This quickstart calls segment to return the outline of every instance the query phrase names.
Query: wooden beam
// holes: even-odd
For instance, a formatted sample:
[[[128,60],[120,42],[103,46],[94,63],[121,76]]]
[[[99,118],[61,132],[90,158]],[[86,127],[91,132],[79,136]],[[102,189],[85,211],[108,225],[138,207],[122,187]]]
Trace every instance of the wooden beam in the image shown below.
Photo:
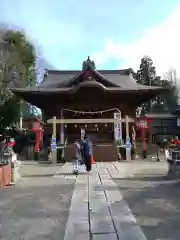
[[[55,120],[56,124],[80,124],[97,123],[113,123],[126,122],[126,119],[125,118],[120,120],[119,119],[109,118],[103,118],[97,119],[99,118],[95,119],[97,118],[93,119],[55,119],[57,120],[52,119],[48,119],[47,122],[48,123],[53,124]],[[136,121],[132,118],[128,118],[128,122],[131,123],[129,122],[133,122]]]
[[[55,115],[52,120],[53,120],[52,124],[53,122],[53,137],[56,138],[56,120],[57,122],[56,117]]]

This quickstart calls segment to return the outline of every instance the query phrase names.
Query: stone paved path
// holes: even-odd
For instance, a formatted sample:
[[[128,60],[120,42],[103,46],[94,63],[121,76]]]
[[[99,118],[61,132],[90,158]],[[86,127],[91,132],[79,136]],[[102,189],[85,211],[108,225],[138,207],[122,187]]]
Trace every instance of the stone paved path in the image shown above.
[[[85,167],[81,166],[80,173],[77,177],[71,175],[76,181],[71,203],[68,220],[67,222],[64,240],[92,240],[138,240],[147,240],[140,228],[137,224],[135,219],[125,201],[124,201],[118,188],[112,179],[117,176],[127,177],[127,169],[121,165],[121,169],[118,163],[113,164],[111,163],[98,163],[93,166],[92,172],[89,175],[83,171]],[[64,172],[68,165],[65,165],[60,172]],[[54,176],[58,178],[64,177],[62,174]]]

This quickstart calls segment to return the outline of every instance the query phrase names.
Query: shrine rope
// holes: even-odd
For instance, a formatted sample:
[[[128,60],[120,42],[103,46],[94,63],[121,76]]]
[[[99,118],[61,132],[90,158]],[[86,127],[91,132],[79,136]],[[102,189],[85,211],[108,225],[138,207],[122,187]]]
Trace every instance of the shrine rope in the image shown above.
[[[94,112],[88,111],[81,111],[70,109],[62,109],[62,111],[73,112],[73,113],[86,114],[102,114],[108,112],[114,111],[118,111],[120,113],[122,112],[117,108],[112,108],[110,109],[103,110],[97,111],[92,111]]]

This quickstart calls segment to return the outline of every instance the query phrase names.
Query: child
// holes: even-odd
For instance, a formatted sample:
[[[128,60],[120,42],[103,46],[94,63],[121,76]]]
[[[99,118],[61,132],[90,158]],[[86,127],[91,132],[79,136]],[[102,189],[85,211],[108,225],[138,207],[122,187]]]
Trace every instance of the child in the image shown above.
[[[77,141],[75,142],[76,148],[76,155],[73,159],[73,171],[75,175],[76,173],[76,176],[79,172],[79,162],[83,161],[82,160],[81,149],[80,143]]]

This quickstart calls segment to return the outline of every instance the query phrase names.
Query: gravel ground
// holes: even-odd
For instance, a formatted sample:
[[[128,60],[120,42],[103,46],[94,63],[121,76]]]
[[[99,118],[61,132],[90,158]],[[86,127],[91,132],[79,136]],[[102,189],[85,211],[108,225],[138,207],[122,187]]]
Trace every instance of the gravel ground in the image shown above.
[[[21,170],[25,177],[14,187],[10,187],[0,190],[0,239],[3,240],[35,240],[35,239],[39,240],[44,239],[59,240],[64,239],[64,233],[67,220],[70,203],[74,186],[74,181],[61,178],[62,179],[53,178],[52,176],[60,167],[58,166],[54,167],[46,166],[42,167],[42,165],[38,167],[35,165],[26,163],[26,166]]]
[[[133,214],[136,218],[138,223],[143,231],[148,240],[180,240],[180,184],[176,180],[172,180],[166,177],[167,171],[167,164],[164,162],[157,163],[147,162],[140,162],[131,165],[131,172],[135,174],[134,177],[125,179],[117,178],[113,180],[119,185],[119,188],[125,200],[131,209]]]

